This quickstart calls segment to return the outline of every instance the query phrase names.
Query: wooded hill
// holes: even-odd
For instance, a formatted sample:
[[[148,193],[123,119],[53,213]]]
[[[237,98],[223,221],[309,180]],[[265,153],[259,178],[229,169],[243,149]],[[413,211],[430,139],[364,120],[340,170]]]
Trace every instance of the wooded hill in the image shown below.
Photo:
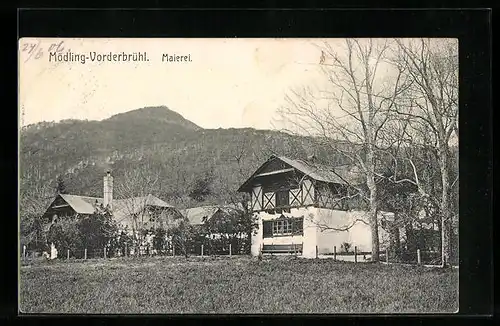
[[[58,176],[63,181],[66,193],[102,197],[102,178],[107,170],[112,170],[115,182],[115,197],[130,196],[120,192],[120,185],[132,179],[137,181],[142,178],[130,178],[131,174],[149,179],[157,177],[159,181],[148,189],[148,185],[129,185],[127,189],[136,189],[136,196],[143,192],[149,192],[181,208],[195,205],[210,204],[220,204],[230,202],[240,184],[273,153],[299,158],[304,158],[314,153],[322,163],[337,164],[345,163],[339,155],[327,153],[309,138],[289,135],[281,132],[248,128],[240,129],[204,129],[166,107],[148,107],[116,115],[102,121],[65,120],[58,123],[42,122],[22,128],[20,142],[20,172],[21,212],[40,202],[40,207],[33,209],[42,210],[48,198],[55,194]]]

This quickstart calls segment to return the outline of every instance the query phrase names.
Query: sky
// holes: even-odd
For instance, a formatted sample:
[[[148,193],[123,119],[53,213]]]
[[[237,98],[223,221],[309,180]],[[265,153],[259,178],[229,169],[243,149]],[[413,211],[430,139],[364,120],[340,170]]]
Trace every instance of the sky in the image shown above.
[[[322,82],[325,78],[319,65],[321,51],[316,45],[326,41],[333,43],[343,41],[339,39],[322,40],[314,39],[58,39],[40,39],[22,38],[19,44],[19,107],[21,124],[27,125],[43,121],[59,121],[63,119],[77,119],[102,120],[116,114],[149,106],[167,106],[203,128],[232,128],[251,127],[259,129],[272,129],[276,110],[285,103],[285,96],[292,88]],[[108,54],[146,52],[149,62],[92,62],[89,57],[84,64],[79,61],[66,62],[62,61],[54,62],[54,57],[48,54],[56,49],[61,54],[69,53],[74,59],[76,55]],[[189,54],[191,62],[162,62],[162,54],[185,56]]]

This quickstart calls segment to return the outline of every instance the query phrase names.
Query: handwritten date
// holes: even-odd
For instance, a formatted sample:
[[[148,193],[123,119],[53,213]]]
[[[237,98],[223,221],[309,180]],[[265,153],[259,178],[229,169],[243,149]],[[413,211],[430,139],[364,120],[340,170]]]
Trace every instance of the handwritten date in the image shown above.
[[[37,40],[39,41],[31,43],[26,43],[22,45],[21,52],[28,54],[24,62],[26,62],[32,59],[39,59],[43,57],[45,51],[43,47],[42,48],[41,40]],[[57,43],[52,43],[48,48],[47,52],[62,52],[64,49],[64,41],[61,41]]]

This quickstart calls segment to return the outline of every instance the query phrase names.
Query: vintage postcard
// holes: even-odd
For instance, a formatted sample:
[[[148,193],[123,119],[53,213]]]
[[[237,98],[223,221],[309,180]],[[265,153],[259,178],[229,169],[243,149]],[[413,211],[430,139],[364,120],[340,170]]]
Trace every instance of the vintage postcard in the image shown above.
[[[188,39],[20,38],[19,47],[19,312],[27,314],[152,314],[381,313],[456,313],[458,309],[458,39],[305,39]]]

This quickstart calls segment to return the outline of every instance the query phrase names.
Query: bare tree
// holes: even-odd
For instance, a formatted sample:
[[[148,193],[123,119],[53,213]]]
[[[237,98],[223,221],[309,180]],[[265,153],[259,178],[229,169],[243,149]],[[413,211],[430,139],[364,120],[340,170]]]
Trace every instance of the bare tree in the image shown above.
[[[162,180],[162,189],[164,194],[173,201],[172,203],[182,207],[186,205],[189,201],[186,185],[189,183],[188,174],[183,167],[184,163],[182,150],[178,150],[176,149],[173,154],[168,160],[161,163],[162,176],[160,176]]]
[[[21,236],[28,242],[33,241],[38,244],[47,242],[43,230],[44,221],[41,220],[43,214],[55,197],[54,189],[48,184],[36,178],[36,176],[27,175],[23,173],[22,177],[20,179],[19,199],[20,229]],[[31,181],[30,177],[35,177]]]
[[[401,67],[392,70],[390,78],[385,78],[390,68],[384,61],[390,45],[390,40],[369,40],[346,39],[342,49],[335,49],[328,43],[321,46],[322,54],[320,64],[328,82],[319,89],[308,87],[292,91],[292,95],[287,97],[287,105],[279,111],[285,123],[290,123],[296,128],[292,131],[313,136],[345,157],[362,171],[368,190],[366,198],[369,203],[368,217],[372,235],[372,260],[379,261],[377,181],[378,156],[380,150],[391,145],[383,143],[382,134],[389,132],[391,123],[389,113],[397,99],[407,86],[407,81]],[[348,146],[338,146],[338,143],[357,144]]]
[[[458,46],[457,40],[429,39],[421,39],[419,40],[396,40],[397,46],[397,51],[392,62],[399,70],[404,71],[405,76],[412,81],[411,87],[406,89],[398,104],[391,109],[403,120],[407,121],[408,128],[405,129],[405,137],[414,145],[425,146],[432,149],[438,163],[441,180],[440,186],[439,211],[441,219],[441,237],[442,265],[446,266],[450,260],[451,250],[450,244],[451,228],[451,221],[454,216],[451,197],[453,190],[458,181],[458,173],[452,181],[453,170],[458,168],[452,165],[457,162],[455,157],[458,149]],[[420,187],[421,193],[428,198],[433,198]],[[415,168],[415,181],[420,185],[418,174]]]
[[[132,228],[132,234],[136,247],[136,253],[140,245],[144,241],[145,235],[145,225],[148,221],[151,213],[148,209],[149,199],[149,194],[155,193],[161,189],[160,175],[158,171],[153,171],[146,165],[127,170],[115,186],[117,197],[112,207],[113,212],[121,211],[121,215],[125,219],[130,219]],[[120,223],[123,221],[116,221]]]

